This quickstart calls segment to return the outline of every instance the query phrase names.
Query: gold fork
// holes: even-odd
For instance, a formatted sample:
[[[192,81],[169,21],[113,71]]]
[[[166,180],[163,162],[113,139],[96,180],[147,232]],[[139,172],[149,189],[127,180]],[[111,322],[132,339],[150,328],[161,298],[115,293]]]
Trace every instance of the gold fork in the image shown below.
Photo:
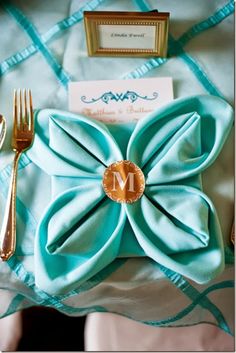
[[[32,144],[34,136],[34,124],[33,115],[32,96],[30,90],[24,90],[22,95],[21,89],[20,91],[14,90],[13,115],[12,149],[15,153],[9,187],[3,223],[0,235],[0,256],[3,261],[7,260],[14,254],[16,245],[16,199],[17,177],[18,162],[22,153],[26,151]]]

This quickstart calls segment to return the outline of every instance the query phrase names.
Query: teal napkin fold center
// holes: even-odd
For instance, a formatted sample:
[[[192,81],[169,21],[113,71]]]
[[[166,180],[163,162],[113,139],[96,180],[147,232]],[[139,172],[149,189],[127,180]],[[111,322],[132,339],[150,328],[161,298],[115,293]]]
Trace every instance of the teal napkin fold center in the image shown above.
[[[217,157],[226,139],[232,125],[233,111],[229,104],[222,99],[212,96],[195,96],[176,100],[157,110],[137,123],[132,129],[127,125],[117,125],[109,126],[83,116],[57,110],[40,110],[35,113],[36,136],[33,147],[27,153],[30,159],[51,177],[52,189],[52,198],[39,223],[35,241],[35,274],[36,284],[42,289],[51,294],[62,294],[76,288],[104,268],[118,257],[147,256],[158,263],[199,283],[208,282],[224,269],[224,256],[222,235],[216,211],[210,199],[203,193],[201,185],[201,174]],[[135,202],[115,202],[104,190],[103,179],[105,171],[113,164],[124,160],[134,163],[142,172],[145,182],[145,189]],[[127,189],[132,189],[132,171],[123,180],[117,173],[113,182],[127,183]]]

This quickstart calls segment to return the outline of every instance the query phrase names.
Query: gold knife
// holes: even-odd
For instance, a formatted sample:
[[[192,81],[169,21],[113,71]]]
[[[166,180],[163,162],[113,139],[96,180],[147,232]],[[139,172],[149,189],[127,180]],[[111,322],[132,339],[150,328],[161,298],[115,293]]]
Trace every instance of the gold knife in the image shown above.
[[[5,138],[6,132],[6,121],[4,117],[0,114],[0,149],[1,149]]]

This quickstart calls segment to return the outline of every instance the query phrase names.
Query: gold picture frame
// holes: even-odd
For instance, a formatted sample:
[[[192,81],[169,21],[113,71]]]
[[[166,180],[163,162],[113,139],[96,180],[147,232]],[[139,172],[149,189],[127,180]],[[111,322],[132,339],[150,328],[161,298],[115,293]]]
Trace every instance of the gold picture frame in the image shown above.
[[[163,12],[154,11],[146,12],[121,12],[99,11],[84,11],[84,21],[86,34],[87,48],[89,56],[123,56],[146,57],[166,57],[167,53],[167,47],[169,23],[169,12]]]

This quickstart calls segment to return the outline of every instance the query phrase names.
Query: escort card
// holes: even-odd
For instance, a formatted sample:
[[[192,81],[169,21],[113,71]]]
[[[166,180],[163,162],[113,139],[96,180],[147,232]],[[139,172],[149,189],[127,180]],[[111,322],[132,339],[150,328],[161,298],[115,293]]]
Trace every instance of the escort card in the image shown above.
[[[90,81],[73,82],[69,84],[69,110],[107,123],[135,122],[147,115],[161,106],[173,100],[173,87],[172,78],[168,77],[161,77],[157,78],[140,79],[118,80],[112,80]]]

